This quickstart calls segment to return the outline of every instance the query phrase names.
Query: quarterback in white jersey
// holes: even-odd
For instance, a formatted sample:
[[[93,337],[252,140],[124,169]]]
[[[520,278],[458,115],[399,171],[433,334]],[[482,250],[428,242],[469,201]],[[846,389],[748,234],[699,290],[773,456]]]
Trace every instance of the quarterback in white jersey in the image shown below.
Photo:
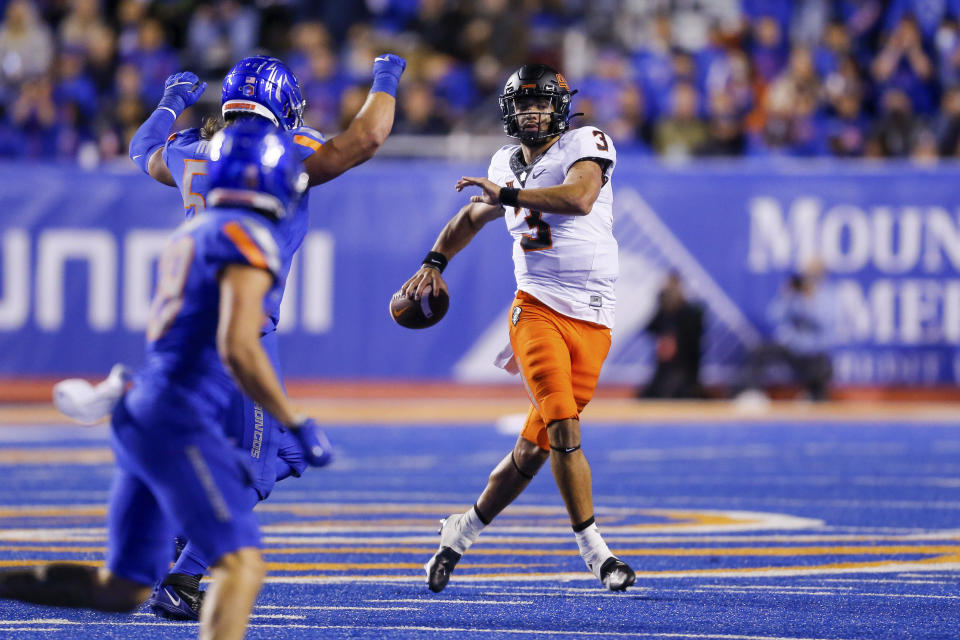
[[[418,272],[405,283],[401,291],[414,298],[447,288],[441,274],[449,259],[466,246],[485,224],[503,217],[512,236],[517,292],[509,317],[511,346],[508,358],[522,376],[532,405],[518,442],[490,474],[488,484],[473,507],[442,521],[440,548],[425,566],[429,588],[437,593],[445,587],[457,562],[487,524],[518,496],[548,459],[557,485],[564,500],[579,550],[589,570],[611,591],[623,591],[636,581],[633,570],[609,551],[594,520],[590,469],[580,445],[580,413],[592,397],[610,343],[615,303],[614,288],[618,270],[618,246],[612,234],[612,191],[610,180],[617,159],[613,143],[604,132],[591,126],[568,130],[572,92],[563,76],[544,64],[523,65],[507,82],[499,103],[506,133],[520,142],[500,149],[492,158],[487,177],[463,177],[456,183],[458,191],[474,185],[482,190],[446,224]]]
[[[598,128],[583,127],[563,132],[550,147],[529,165],[525,164],[521,145],[505,145],[492,158],[488,172],[488,179],[501,187],[531,189],[561,185],[577,162],[591,161],[601,168],[603,186],[589,211],[583,215],[557,214],[518,206],[506,208],[505,222],[514,239],[513,256],[518,290],[527,292],[563,315],[613,328],[615,305],[615,285],[618,272],[618,247],[613,235],[612,194],[611,178],[616,161],[615,147],[609,137]]]

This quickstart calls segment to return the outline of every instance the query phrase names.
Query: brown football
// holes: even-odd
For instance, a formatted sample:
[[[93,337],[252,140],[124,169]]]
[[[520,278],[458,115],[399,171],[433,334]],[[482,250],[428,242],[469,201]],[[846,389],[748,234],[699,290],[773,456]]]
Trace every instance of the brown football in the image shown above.
[[[437,323],[443,318],[449,307],[449,296],[445,291],[441,290],[438,295],[432,295],[429,287],[424,290],[420,300],[405,296],[399,291],[392,296],[389,307],[390,315],[396,323],[406,328],[417,329],[431,327]]]

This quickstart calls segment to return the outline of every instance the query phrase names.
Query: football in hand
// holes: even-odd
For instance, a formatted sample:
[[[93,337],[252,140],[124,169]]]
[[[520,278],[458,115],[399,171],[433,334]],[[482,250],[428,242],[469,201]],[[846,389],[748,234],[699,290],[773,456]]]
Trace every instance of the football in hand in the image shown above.
[[[399,291],[392,296],[389,307],[390,315],[396,323],[406,328],[417,329],[431,327],[437,323],[443,318],[449,307],[449,295],[441,289],[437,295],[433,295],[431,289],[426,287],[419,301],[404,295]]]

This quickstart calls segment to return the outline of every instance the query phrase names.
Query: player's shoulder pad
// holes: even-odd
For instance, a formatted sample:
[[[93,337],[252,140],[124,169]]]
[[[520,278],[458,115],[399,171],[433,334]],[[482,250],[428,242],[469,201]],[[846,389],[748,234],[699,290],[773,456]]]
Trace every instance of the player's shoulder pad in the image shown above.
[[[200,134],[200,130],[197,128],[190,128],[169,134],[163,148],[162,155],[163,162],[169,167],[170,163],[169,153],[173,152],[177,154],[192,155],[196,149],[197,145],[201,141]]]
[[[267,224],[258,219],[253,215],[242,214],[229,216],[220,221],[219,230],[223,237],[227,239],[243,258],[245,262],[252,266],[268,270],[277,278],[280,274],[282,262],[280,249]]]
[[[287,132],[293,142],[298,145],[309,148],[314,151],[318,150],[325,142],[325,138],[323,134],[313,128],[302,126]]]
[[[603,173],[604,184],[608,181],[612,170],[617,160],[616,150],[612,141],[604,131],[594,126],[587,125],[570,130],[563,134],[557,144],[564,160],[565,170],[569,171],[572,166],[583,160],[593,160],[599,164]]]
[[[174,235],[191,234],[199,247],[203,247],[204,260],[211,264],[247,264],[270,271],[275,277],[279,277],[281,266],[281,254],[278,244],[265,224],[255,219],[254,215],[239,212],[217,213],[204,212],[183,223],[176,231]]]
[[[570,130],[561,139],[562,142],[566,138],[568,144],[583,144],[587,142],[595,144],[599,147],[607,146],[611,150],[613,149],[612,138],[604,131],[598,127],[591,125],[585,125]]]
[[[510,159],[519,147],[519,144],[509,144],[503,146],[492,155],[490,165],[491,167],[501,165],[509,167],[509,163]]]
[[[172,133],[167,137],[166,146],[169,147],[181,147],[193,144],[200,140],[200,130],[197,128],[189,128]]]

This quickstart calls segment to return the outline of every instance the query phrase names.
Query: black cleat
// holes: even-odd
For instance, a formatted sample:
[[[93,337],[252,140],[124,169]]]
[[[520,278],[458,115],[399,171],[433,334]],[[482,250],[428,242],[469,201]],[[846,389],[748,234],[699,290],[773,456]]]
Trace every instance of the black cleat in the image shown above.
[[[600,571],[600,578],[602,583],[611,591],[625,591],[627,588],[635,583],[636,577],[634,571],[626,564],[614,556],[610,556],[601,566]]]
[[[427,575],[427,582],[430,590],[437,593],[443,590],[446,586],[450,578],[451,573],[462,556],[462,554],[458,553],[449,547],[441,546],[437,553],[424,565]]]
[[[159,617],[172,620],[191,621],[199,620],[200,611],[206,591],[199,590],[200,575],[175,574],[169,574],[162,582],[156,585],[147,603],[151,610]]]

